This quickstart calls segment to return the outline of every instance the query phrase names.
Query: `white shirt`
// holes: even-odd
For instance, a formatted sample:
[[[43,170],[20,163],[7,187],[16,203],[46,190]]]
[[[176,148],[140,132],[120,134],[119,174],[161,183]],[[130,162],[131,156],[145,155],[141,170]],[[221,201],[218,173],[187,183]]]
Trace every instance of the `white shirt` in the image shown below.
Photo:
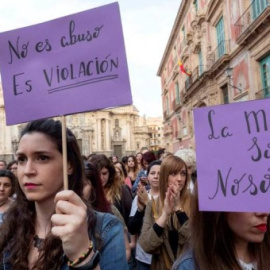
[[[152,255],[145,252],[144,251],[138,242],[137,240],[136,247],[136,254],[135,256],[138,261],[143,262],[150,265],[152,260]],[[137,202],[138,198],[138,196],[136,195],[132,203],[132,209],[131,207],[130,217],[134,216],[138,208]],[[151,201],[151,194],[150,194],[148,190],[148,196]],[[157,196],[152,196],[155,198],[158,196],[156,195]]]
[[[257,270],[257,263],[255,262],[250,263],[246,263],[239,259],[238,260],[242,269],[245,270]]]

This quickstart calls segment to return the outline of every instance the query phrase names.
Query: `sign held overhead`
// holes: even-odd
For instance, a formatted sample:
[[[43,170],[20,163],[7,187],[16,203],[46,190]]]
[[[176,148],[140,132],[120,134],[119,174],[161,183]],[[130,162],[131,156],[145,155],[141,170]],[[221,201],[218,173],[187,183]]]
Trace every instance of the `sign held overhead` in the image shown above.
[[[211,211],[262,212],[270,212],[270,117],[270,103],[269,99],[243,102],[226,105],[199,108],[194,111],[196,146],[198,177],[199,199],[200,210]]]
[[[108,5],[74,14],[40,24],[0,33],[0,65],[4,97],[7,125],[16,124],[43,118],[95,110],[112,107],[132,104],[132,100],[124,40],[118,3]]]

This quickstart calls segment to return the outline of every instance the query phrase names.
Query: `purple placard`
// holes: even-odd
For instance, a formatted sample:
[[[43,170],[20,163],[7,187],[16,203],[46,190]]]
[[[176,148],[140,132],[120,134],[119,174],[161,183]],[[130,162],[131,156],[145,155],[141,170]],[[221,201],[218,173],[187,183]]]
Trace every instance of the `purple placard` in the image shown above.
[[[226,105],[199,108],[194,110],[195,133],[196,143],[199,197],[199,202],[200,210],[211,211],[262,212],[270,212],[270,100],[267,99],[253,101],[243,102]]]
[[[43,23],[6,32],[0,33],[0,65],[4,96],[7,125],[20,123],[42,118],[57,116],[118,106],[132,104],[132,100],[124,42],[118,2]]]

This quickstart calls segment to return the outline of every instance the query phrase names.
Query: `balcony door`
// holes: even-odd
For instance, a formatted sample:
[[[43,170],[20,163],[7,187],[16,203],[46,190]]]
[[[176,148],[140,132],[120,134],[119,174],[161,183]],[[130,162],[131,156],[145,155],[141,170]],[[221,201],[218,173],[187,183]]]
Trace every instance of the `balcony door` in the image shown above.
[[[253,19],[256,19],[264,10],[269,4],[269,0],[252,0],[252,7],[253,15]]]
[[[270,55],[269,55],[260,61],[261,71],[262,84],[263,88],[264,97],[270,97]]]
[[[225,41],[224,24],[224,20],[222,16],[221,18],[218,22],[216,26],[217,41],[218,47],[218,51],[217,53],[219,59],[224,53],[225,55]]]

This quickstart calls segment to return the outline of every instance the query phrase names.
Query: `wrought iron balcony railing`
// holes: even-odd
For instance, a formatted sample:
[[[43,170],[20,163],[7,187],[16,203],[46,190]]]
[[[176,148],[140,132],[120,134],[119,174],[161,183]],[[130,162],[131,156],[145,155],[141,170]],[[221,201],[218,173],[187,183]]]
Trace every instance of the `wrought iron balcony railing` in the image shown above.
[[[208,66],[206,65],[198,65],[192,72],[190,76],[186,79],[185,84],[185,90],[189,90],[187,89],[191,87],[191,86],[204,72],[208,70]]]
[[[174,99],[173,102],[172,106],[173,104],[173,109],[174,111],[178,109],[180,106],[181,108],[182,103],[180,99],[180,95],[179,97]]]
[[[208,61],[208,66],[211,67],[219,60],[222,56],[230,53],[230,40],[222,40],[215,49],[208,57],[207,59]]]
[[[249,7],[248,7],[236,22],[235,24],[236,32],[236,39],[238,39],[250,26],[269,6],[270,8],[270,0],[253,0]]]
[[[270,86],[266,87],[265,87],[257,92],[256,95],[256,99],[258,99],[269,98],[270,96]]]
[[[266,87],[265,87],[262,89],[264,98],[269,98],[270,96],[270,86]]]
[[[163,114],[163,118],[166,119],[168,118],[169,114],[169,112],[168,111],[164,111]]]

